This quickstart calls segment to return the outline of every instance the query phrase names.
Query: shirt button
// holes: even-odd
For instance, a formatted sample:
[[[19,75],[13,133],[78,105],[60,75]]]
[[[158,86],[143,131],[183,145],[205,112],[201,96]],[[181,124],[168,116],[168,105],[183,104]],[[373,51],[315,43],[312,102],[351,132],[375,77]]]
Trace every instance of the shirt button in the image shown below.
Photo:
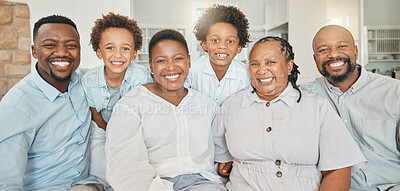
[[[282,172],[280,171],[279,170],[276,174],[276,175],[278,178],[282,177]]]
[[[109,97],[106,97],[106,100],[109,100]]]
[[[220,84],[218,84],[218,87],[220,87]]]
[[[270,102],[267,102],[266,105],[266,107],[269,107],[270,106]]]
[[[349,121],[345,119],[344,122],[347,123]]]
[[[279,166],[280,164],[281,166],[281,161],[280,160],[276,160],[275,163],[275,164]]]
[[[220,99],[216,98],[217,101]]]
[[[272,129],[272,127],[269,127],[265,130],[268,132],[270,132]]]

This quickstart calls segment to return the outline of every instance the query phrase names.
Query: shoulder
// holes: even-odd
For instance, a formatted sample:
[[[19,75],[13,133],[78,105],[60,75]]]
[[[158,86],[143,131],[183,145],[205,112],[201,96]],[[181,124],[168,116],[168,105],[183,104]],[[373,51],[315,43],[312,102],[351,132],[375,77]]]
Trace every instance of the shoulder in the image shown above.
[[[152,81],[151,80],[150,72],[143,66],[139,64],[136,64],[132,63],[128,68],[128,70],[125,75],[129,75],[124,77],[126,78],[124,79],[129,79],[129,81],[133,82],[140,81],[137,83],[142,84]]]
[[[323,89],[325,83],[324,81],[324,77],[319,77],[317,78],[313,81],[300,85],[300,89],[305,91],[315,93],[321,89]]]
[[[204,102],[210,102],[215,103],[209,96],[204,93],[197,90],[191,88],[187,88],[190,93],[191,99],[194,100],[192,99],[196,100],[200,100]]]
[[[247,73],[248,71],[248,64],[241,62],[235,59],[233,59],[231,63],[231,65],[233,65],[239,72],[243,72]]]
[[[29,75],[25,77],[12,87],[5,95],[2,99],[0,103],[0,106],[3,105],[18,106],[21,99],[29,99],[30,95],[31,97],[33,93],[41,91],[34,85],[31,80],[34,80],[30,77],[31,75],[30,73]]]
[[[307,91],[301,91],[302,96],[301,99],[300,104],[309,105],[316,105],[320,107],[324,102],[328,103],[328,100],[325,98],[313,92]]]
[[[148,96],[148,92],[149,93],[146,88],[142,85],[137,85],[139,86],[136,86],[131,89],[122,97],[118,103],[126,104],[127,103],[140,103],[141,96],[142,97]]]
[[[204,55],[196,59],[194,59],[191,63],[191,69],[190,67],[191,72],[194,71],[202,71],[207,64],[211,64],[209,63],[209,59],[208,55]]]
[[[366,71],[368,75],[369,79],[369,80],[367,83],[368,86],[383,87],[388,89],[392,89],[397,92],[399,92],[400,90],[400,80],[378,74],[372,73],[373,72]]]
[[[248,88],[243,89],[229,96],[223,103],[221,107],[238,107],[242,104],[243,98],[247,94]]]
[[[89,70],[84,74],[82,78],[82,82],[84,85],[85,86],[93,86],[97,80],[99,75],[99,71],[105,66],[103,65],[99,66],[98,66]]]

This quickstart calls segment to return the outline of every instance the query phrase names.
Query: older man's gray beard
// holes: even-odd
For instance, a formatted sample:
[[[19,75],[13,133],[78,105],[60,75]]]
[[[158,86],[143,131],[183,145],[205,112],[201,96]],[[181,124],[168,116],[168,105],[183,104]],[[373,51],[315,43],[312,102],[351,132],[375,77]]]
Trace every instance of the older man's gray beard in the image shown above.
[[[351,62],[349,58],[348,59],[342,58],[341,58],[334,60],[330,60],[323,63],[322,66],[323,69],[322,74],[328,81],[336,83],[344,82],[344,81],[348,80],[353,73],[356,67],[356,64],[351,64]],[[345,62],[347,64],[347,68],[346,72],[340,75],[332,75],[327,71],[326,66],[329,62],[335,61],[337,60],[341,60]]]

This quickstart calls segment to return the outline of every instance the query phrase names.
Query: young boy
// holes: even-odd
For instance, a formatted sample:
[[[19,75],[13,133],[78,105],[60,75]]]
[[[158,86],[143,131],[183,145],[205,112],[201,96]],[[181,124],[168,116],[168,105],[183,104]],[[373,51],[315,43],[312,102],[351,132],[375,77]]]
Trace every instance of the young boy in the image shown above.
[[[105,179],[105,154],[104,150],[105,144],[105,131],[115,104],[123,95],[135,86],[145,84],[151,81],[150,75],[144,67],[130,63],[136,58],[137,52],[142,47],[142,33],[137,25],[136,21],[127,17],[111,13],[96,21],[95,25],[92,29],[91,38],[90,42],[99,59],[103,59],[104,65],[92,69],[86,73],[82,80],[83,85],[92,114],[91,152],[90,173],[101,179]]]
[[[197,22],[194,31],[197,40],[201,41],[201,48],[209,54],[202,56],[193,62],[186,82],[186,86],[195,89],[208,95],[217,103],[221,105],[226,98],[251,84],[248,72],[248,67],[234,58],[249,41],[248,27],[248,21],[243,13],[237,8],[232,6],[218,5],[214,5],[206,10],[202,17]]]

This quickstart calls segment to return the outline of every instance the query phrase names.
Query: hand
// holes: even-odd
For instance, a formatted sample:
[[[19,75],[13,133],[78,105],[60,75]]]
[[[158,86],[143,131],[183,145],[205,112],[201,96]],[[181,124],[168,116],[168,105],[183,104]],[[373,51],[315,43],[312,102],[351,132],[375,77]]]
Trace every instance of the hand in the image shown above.
[[[219,162],[217,171],[220,176],[225,177],[229,177],[232,167],[232,162],[233,164],[232,160],[231,162],[224,163],[220,163]]]

